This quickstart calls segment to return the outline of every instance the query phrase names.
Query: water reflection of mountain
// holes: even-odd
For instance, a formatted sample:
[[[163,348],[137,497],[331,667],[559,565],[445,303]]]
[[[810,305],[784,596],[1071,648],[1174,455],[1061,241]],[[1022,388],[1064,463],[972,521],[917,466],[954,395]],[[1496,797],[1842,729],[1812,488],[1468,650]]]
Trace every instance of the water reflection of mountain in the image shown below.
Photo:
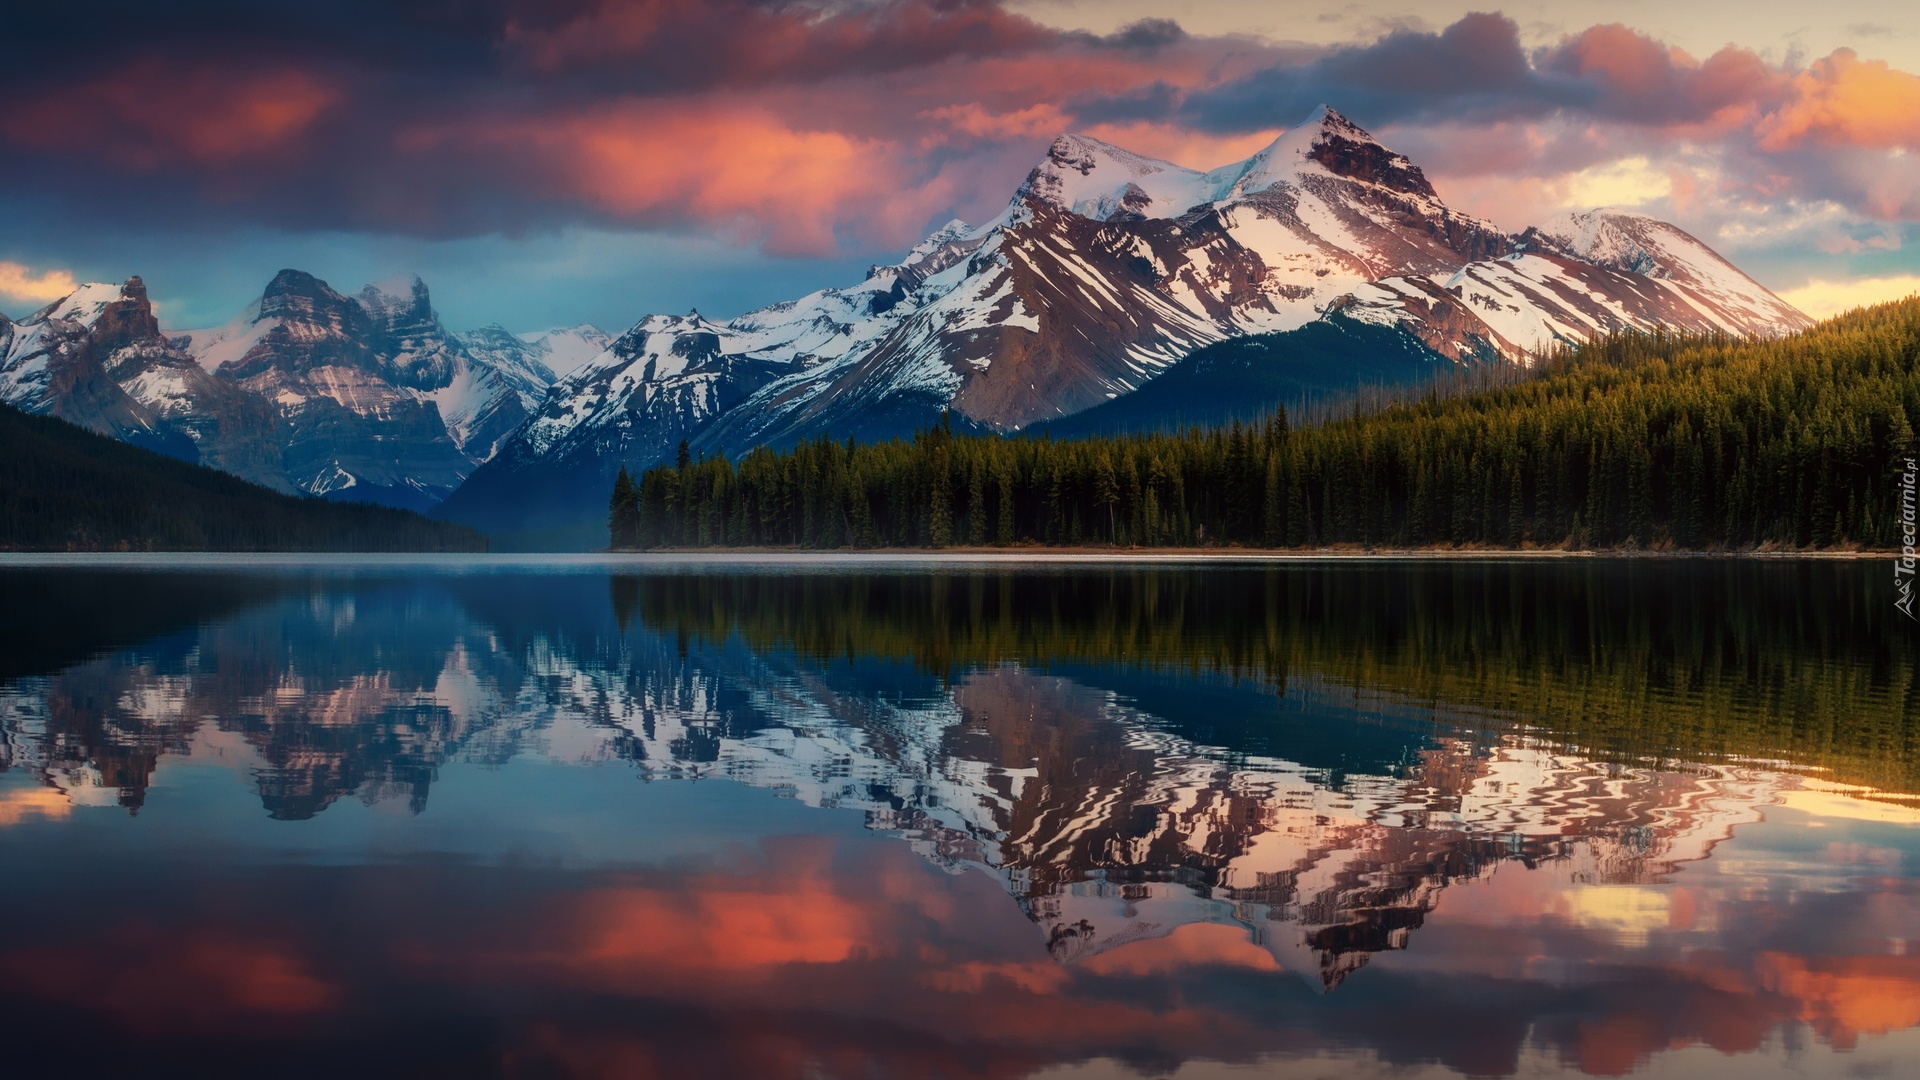
[[[724,775],[816,805],[856,808],[939,864],[992,871],[1044,931],[1054,956],[1071,961],[1200,922],[1243,926],[1284,965],[1335,983],[1379,951],[1403,948],[1449,885],[1515,864],[1619,883],[1648,881],[1706,852],[1769,797],[1779,775],[1740,767],[1739,755],[1799,755],[1804,763],[1905,776],[1911,658],[1888,650],[1873,611],[1858,603],[1809,619],[1807,597],[1862,593],[1843,567],[1709,565],[1669,579],[1646,567],[1594,571],[1502,566],[1349,571],[614,578],[574,576],[276,578],[239,609],[193,610],[189,627],[0,689],[8,766],[30,769],[72,799],[139,806],[158,761],[218,737],[247,748],[263,805],[276,818],[307,818],[347,795],[424,807],[440,767],[452,760],[502,761],[522,752],[629,760],[653,776]]]
[[[823,670],[751,659],[738,666],[696,652],[679,670],[665,656],[636,659],[635,695],[610,719],[629,733],[623,750],[649,769],[724,775],[817,805],[861,808],[873,828],[899,831],[927,858],[957,868],[975,864],[995,872],[1044,930],[1054,956],[1070,961],[1203,921],[1243,926],[1288,969],[1316,970],[1330,986],[1379,951],[1402,948],[1450,883],[1483,875],[1506,861],[1613,883],[1654,881],[1678,862],[1700,858],[1769,799],[1778,776],[1719,767],[1683,772],[1621,769],[1517,739],[1444,736],[1436,724],[1403,768],[1384,774],[1348,773],[1333,787],[1328,770],[1266,756],[1233,761],[1175,735],[1109,688],[1012,664],[965,673],[935,695],[882,696],[848,690],[871,679],[855,665]],[[1279,706],[1354,729],[1412,726],[1407,704],[1297,678]],[[749,710],[777,703],[787,721],[754,730],[722,695],[748,686]]]

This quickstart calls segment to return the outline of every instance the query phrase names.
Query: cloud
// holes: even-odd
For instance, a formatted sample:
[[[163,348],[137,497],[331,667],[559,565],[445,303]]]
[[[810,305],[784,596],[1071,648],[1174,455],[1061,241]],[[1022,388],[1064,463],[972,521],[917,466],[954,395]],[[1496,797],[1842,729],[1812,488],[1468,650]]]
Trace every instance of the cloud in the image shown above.
[[[1920,275],[1894,275],[1896,276],[1861,278],[1841,281],[1812,280],[1799,287],[1779,292],[1782,298],[1813,318],[1824,319],[1851,310],[1920,295]]]
[[[1058,33],[988,2],[910,0],[882,3],[780,2],[776,0],[596,0],[588,3],[554,4],[529,0],[513,4],[503,27],[502,44],[507,57],[538,72],[552,73],[594,67],[614,70],[625,85],[651,84],[679,89],[808,81],[925,67],[958,57],[997,55],[1056,43]],[[1144,43],[1162,43],[1168,35],[1149,26],[1121,32]]]
[[[1673,176],[1653,168],[1646,156],[1635,156],[1584,170],[1567,177],[1567,191],[1570,203],[1592,206],[1639,206],[1655,200],[1670,197],[1674,192]]]
[[[1882,61],[1861,61],[1851,49],[1841,49],[1792,76],[1793,95],[1785,105],[1765,117],[1759,127],[1760,145],[1769,151],[1809,145],[1874,149],[1920,150],[1920,76],[1892,69]]]
[[[945,217],[992,215],[1058,130],[1078,130],[1201,168],[1245,155],[1321,102],[1331,103],[1415,157],[1467,205],[1543,208],[1596,196],[1749,215],[1766,204],[1832,204],[1866,220],[1920,219],[1920,78],[1844,50],[1807,64],[1780,64],[1731,45],[1701,60],[1624,25],[1597,25],[1531,50],[1510,17],[1480,12],[1434,30],[1414,21],[1389,26],[1374,40],[1330,48],[1191,34],[1169,19],[1144,20],[1106,36],[1052,29],[990,0],[453,0],[395,5],[343,0],[317,8],[213,2],[163,12],[124,0],[100,0],[94,34],[74,36],[63,20],[31,11],[9,26],[20,62],[0,71],[1,196],[60,203],[101,231],[171,222],[446,238],[584,228],[693,230],[788,255],[899,248]]]
[[[833,130],[806,130],[755,106],[663,109],[648,103],[628,102],[591,111],[422,129],[400,136],[407,149],[422,156],[451,154],[466,162],[514,159],[516,177],[523,189],[585,204],[612,219],[666,226],[690,218],[732,230],[779,253],[826,254],[836,248],[836,226],[861,224],[884,233],[905,206],[916,227],[937,199],[937,188],[904,171],[897,146]]]
[[[29,267],[16,262],[0,261],[0,295],[41,305],[63,298],[71,293],[79,286],[72,274],[64,270],[47,270],[35,276]]]
[[[63,793],[49,788],[18,788],[0,793],[0,828],[18,825],[28,821],[62,820],[71,816],[72,803]],[[14,264],[0,263],[0,275],[4,275],[6,269]]]
[[[16,101],[0,119],[0,135],[16,146],[100,160],[142,171],[173,165],[221,168],[243,162],[274,158],[293,151],[320,118],[343,98],[341,89],[314,73],[298,70],[248,70],[210,63],[179,65],[147,57],[78,84]]]

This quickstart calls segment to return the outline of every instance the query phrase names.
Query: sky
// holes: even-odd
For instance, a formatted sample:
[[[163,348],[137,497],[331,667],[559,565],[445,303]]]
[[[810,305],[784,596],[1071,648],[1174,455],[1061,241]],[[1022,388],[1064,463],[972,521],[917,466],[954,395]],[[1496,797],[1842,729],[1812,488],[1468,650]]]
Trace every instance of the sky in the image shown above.
[[[345,292],[399,272],[420,273],[448,325],[528,331],[589,321],[616,331],[655,311],[725,316],[859,278],[953,217],[979,222],[996,215],[1057,133],[1075,131],[1192,167],[1209,168],[1248,156],[1326,102],[1423,167],[1447,202],[1515,231],[1569,209],[1625,205],[1678,223],[1815,316],[1920,289],[1920,5],[1859,0],[1785,4],[1754,0],[1519,0],[1506,4],[1196,0],[193,0],[174,4],[97,0],[83,8],[30,4],[9,16],[0,101],[0,309],[17,319],[83,281],[144,276],[165,326],[181,329],[228,321],[284,266],[309,270]]]

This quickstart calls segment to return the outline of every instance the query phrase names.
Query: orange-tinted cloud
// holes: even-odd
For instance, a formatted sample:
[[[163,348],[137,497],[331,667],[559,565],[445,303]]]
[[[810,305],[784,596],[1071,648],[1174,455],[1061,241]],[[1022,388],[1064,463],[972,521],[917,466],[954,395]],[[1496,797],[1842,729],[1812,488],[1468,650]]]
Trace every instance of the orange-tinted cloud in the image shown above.
[[[829,129],[800,128],[751,103],[734,107],[628,102],[578,113],[490,121],[402,132],[401,145],[426,157],[450,151],[464,161],[502,156],[515,162],[520,181],[533,194],[577,201],[612,219],[653,225],[697,221],[726,229],[779,253],[822,254],[837,248],[837,228],[854,226],[882,234],[908,217],[915,227],[943,201],[941,193],[910,174],[898,145]]]
[[[1769,952],[1760,956],[1756,973],[1765,989],[1793,1001],[1796,1019],[1806,1022],[1837,1048],[1852,1049],[1861,1035],[1878,1035],[1920,1026],[1920,956],[1868,956],[1806,957]]]
[[[29,821],[65,819],[71,815],[72,804],[65,794],[51,788],[31,787],[0,792],[0,828],[16,825]],[[0,262],[0,294],[26,295],[6,288],[6,274],[9,267],[16,265]],[[73,287],[68,277],[68,291]]]
[[[1277,972],[1281,967],[1269,952],[1252,941],[1249,932],[1242,927],[1204,923],[1183,925],[1165,936],[1133,942],[1105,953],[1096,954],[1078,966],[1098,974],[1138,976],[1173,973],[1201,966],[1223,965]]]
[[[1818,146],[1845,146],[1874,149],[1920,149],[1920,76],[1893,69],[1881,61],[1861,61],[1852,50],[1843,49],[1817,61],[1792,78],[1793,97],[1783,106],[1765,117],[1759,125],[1761,147],[1777,151],[1811,143]]]
[[[296,150],[322,116],[342,102],[342,88],[314,73],[296,69],[244,70],[211,63],[180,66],[158,59],[143,59],[106,75],[21,100],[0,115],[0,135],[22,146],[100,159],[143,171],[168,166],[223,167],[245,162],[282,158]]]

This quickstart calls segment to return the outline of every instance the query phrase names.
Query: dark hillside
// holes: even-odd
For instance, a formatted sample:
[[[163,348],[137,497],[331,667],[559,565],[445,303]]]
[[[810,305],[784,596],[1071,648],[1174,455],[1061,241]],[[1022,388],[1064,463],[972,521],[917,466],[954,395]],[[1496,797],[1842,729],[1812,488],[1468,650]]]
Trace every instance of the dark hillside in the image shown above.
[[[121,443],[58,420],[0,405],[0,550],[144,551],[149,550],[290,551],[485,551],[488,539],[478,532],[395,509],[287,496],[222,473]]]

